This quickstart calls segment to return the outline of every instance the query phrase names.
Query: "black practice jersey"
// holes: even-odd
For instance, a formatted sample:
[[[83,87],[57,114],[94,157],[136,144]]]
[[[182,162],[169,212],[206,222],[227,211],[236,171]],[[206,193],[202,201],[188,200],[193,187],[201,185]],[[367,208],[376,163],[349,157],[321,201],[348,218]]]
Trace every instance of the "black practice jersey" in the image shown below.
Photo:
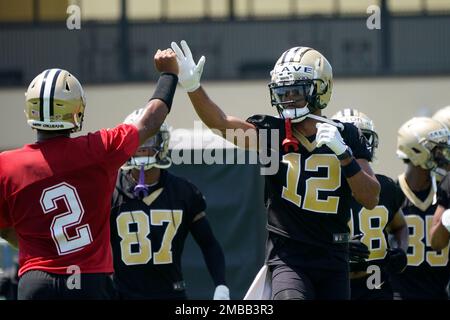
[[[370,210],[365,208],[355,200],[352,201],[351,209],[352,213],[351,220],[349,224],[352,235],[363,234],[361,241],[370,249],[370,255],[367,261],[369,265],[374,264],[381,266],[389,248],[387,227],[401,207],[404,197],[398,185],[390,178],[383,175],[377,174],[376,177],[381,186],[379,202],[375,208]]]
[[[352,193],[341,169],[340,162],[335,155],[326,145],[316,148],[315,136],[305,137],[293,128],[293,134],[299,142],[299,151],[285,152],[281,143],[285,137],[285,123],[283,119],[262,115],[255,115],[246,120],[256,126],[261,136],[263,129],[267,129],[267,148],[260,146],[260,153],[269,151],[278,153],[279,169],[274,175],[265,175],[266,204],[268,208],[268,230],[272,232],[299,242],[330,251],[334,251],[333,256],[338,252],[342,253],[338,259],[346,263],[348,233],[349,233],[348,223],[350,216],[350,206],[352,199]],[[345,142],[352,150],[355,157],[370,160],[370,155],[365,138],[353,124],[343,122],[344,128],[341,134]],[[278,138],[275,145],[270,144],[270,136],[278,131]],[[332,262],[328,267],[334,267]]]
[[[365,208],[355,200],[352,201],[352,215],[349,224],[352,235],[363,234],[361,241],[369,248],[370,252],[369,258],[365,260],[367,263],[361,264],[355,267],[353,271],[361,271],[366,271],[368,266],[373,265],[380,267],[381,275],[381,281],[385,282],[387,279],[383,266],[385,256],[389,247],[389,243],[387,227],[393,219],[396,213],[400,210],[404,197],[398,185],[390,178],[383,175],[377,174],[376,176],[381,188],[380,192],[379,203],[374,209],[370,210]],[[360,285],[361,279],[352,280],[351,285],[352,299],[362,298],[363,299],[380,298],[380,289],[376,290],[370,290],[365,283],[367,279],[363,277],[364,285]],[[381,295],[382,298],[388,296]],[[392,291],[390,294],[392,300]],[[359,270],[358,266],[362,268]]]
[[[430,229],[432,225],[432,219],[437,205],[432,203],[435,196],[435,192],[432,188],[424,193],[415,193],[410,189],[405,180],[404,175],[399,176],[399,184],[405,196],[404,202],[402,206],[404,214],[408,224],[409,231],[408,265],[403,273],[396,275],[390,275],[392,286],[394,291],[400,294],[403,299],[447,299],[446,289],[450,278],[450,267],[448,257],[448,247],[441,251],[432,250],[430,242]]]
[[[184,284],[181,266],[181,258],[185,241],[195,216],[206,209],[206,204],[204,198],[198,189],[191,183],[162,169],[160,180],[156,186],[151,187],[149,195],[142,200],[137,199],[133,196],[132,191],[135,185],[130,175],[122,172],[118,175],[118,180],[113,199],[111,219],[111,234],[115,272],[114,278],[122,299],[138,299],[155,298],[159,299],[180,298],[184,296]]]

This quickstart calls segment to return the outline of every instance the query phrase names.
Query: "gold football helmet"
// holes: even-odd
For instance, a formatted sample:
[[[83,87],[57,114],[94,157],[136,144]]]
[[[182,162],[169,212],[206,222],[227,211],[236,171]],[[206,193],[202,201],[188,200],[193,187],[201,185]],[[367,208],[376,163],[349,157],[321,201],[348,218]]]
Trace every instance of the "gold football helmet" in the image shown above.
[[[26,101],[25,113],[27,118],[27,122],[30,126],[39,130],[46,130],[50,131],[61,130],[71,130],[72,132],[81,131],[86,103],[84,91],[79,81],[71,74],[68,71],[60,69],[49,69],[44,71],[32,80],[25,95]]]
[[[331,97],[333,84],[332,79],[332,67],[325,57],[320,52],[308,47],[293,47],[283,53],[276,63],[271,73],[271,82],[269,86],[271,97],[271,104],[276,107],[281,117],[286,118],[290,118],[294,122],[298,122],[304,120],[307,114],[312,113],[317,110],[325,108],[329,102]]]
[[[138,151],[144,149],[148,149],[152,150],[154,154],[151,156],[140,156],[136,155],[130,158],[122,167],[123,170],[140,169],[143,165],[145,170],[155,167],[165,169],[171,166],[172,162],[169,156],[169,151],[170,133],[168,125],[164,122],[161,126],[159,131],[155,135],[150,138],[138,148]],[[140,117],[145,108],[141,108],[128,115],[123,122],[131,124],[136,122]]]
[[[354,124],[362,133],[366,138],[368,142],[368,148],[371,154],[372,159],[375,152],[375,150],[378,146],[379,140],[378,135],[375,129],[373,121],[365,114],[361,112],[356,109],[349,108],[345,108],[345,109],[338,111],[332,118],[340,121]]]
[[[398,131],[397,150],[397,154],[401,159],[410,161],[413,165],[422,167],[423,169],[432,170],[439,168],[446,168],[450,162],[450,133],[446,126],[434,119],[425,117],[415,117],[403,124]]]

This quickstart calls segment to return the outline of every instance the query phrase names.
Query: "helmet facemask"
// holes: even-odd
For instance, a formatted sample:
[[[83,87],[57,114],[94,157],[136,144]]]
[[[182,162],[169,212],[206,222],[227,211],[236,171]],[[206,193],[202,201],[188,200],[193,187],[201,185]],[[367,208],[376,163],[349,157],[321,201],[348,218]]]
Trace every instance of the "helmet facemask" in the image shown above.
[[[371,159],[374,159],[375,153],[375,151],[378,146],[379,141],[378,136],[378,134],[374,131],[365,129],[361,129],[362,134],[364,135],[367,141],[368,142],[367,147],[371,155]]]
[[[271,104],[276,107],[279,114],[284,119],[288,118],[292,120],[292,122],[299,122],[305,119],[308,114],[313,113],[320,108],[317,107],[315,102],[317,98],[317,91],[315,90],[316,86],[315,82],[321,80],[312,80],[304,79],[306,80],[287,81],[269,84],[269,88],[271,97]]]
[[[367,141],[367,147],[370,153],[372,159],[374,159],[375,153],[376,148],[378,148],[379,140],[377,132],[375,131],[375,127],[373,121],[364,113],[356,109],[352,108],[346,108],[339,111],[331,117],[332,119],[347,123],[351,123],[357,127],[365,137]]]
[[[168,155],[168,148],[170,137],[170,133],[166,128],[162,126],[160,130],[157,134],[150,138],[142,145],[138,149],[135,155],[128,160],[122,167],[123,170],[129,170],[134,169],[141,170],[141,168],[148,170],[154,167],[162,169],[166,169],[171,166],[172,162]],[[144,154],[147,153],[147,155],[139,155],[140,153]]]
[[[438,143],[431,141],[427,141],[428,148],[431,148],[430,155],[430,163],[429,165],[439,178],[442,178],[447,172],[449,168],[450,164],[450,146],[446,143]]]

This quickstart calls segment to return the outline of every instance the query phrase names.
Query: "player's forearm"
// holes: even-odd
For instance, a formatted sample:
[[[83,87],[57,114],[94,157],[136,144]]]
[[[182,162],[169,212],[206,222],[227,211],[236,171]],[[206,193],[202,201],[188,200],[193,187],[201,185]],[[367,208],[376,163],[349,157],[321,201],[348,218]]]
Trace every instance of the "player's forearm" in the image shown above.
[[[431,247],[435,250],[441,250],[447,247],[448,244],[450,239],[450,235],[447,229],[439,222],[438,224],[432,226],[431,231],[430,229]]]
[[[370,172],[368,174],[367,169],[362,166],[362,169],[357,173],[351,177],[346,179],[352,191],[353,197],[362,205],[369,210],[374,208],[378,204],[379,198],[380,189],[380,185],[375,176]],[[341,165],[347,165],[341,163]]]
[[[146,140],[156,134],[160,128],[166,117],[169,111],[165,103],[161,100],[157,99],[154,99],[149,102],[140,119],[136,125],[138,129],[139,135],[139,145],[143,144]]]
[[[225,258],[222,250],[217,240],[215,240],[206,247],[202,247],[202,252],[209,272],[212,278],[215,285],[216,286],[223,284],[224,285],[226,284],[225,277]]]
[[[193,92],[188,93],[190,99],[194,107],[197,114],[204,123],[211,129],[217,129],[223,132],[227,129],[227,117],[225,113],[209,98],[207,94],[202,87],[200,87]]]
[[[191,233],[193,237],[199,246],[201,250],[206,264],[209,272],[216,286],[223,284],[225,284],[225,259],[223,251],[219,243],[215,237],[209,224],[208,220],[205,218],[201,218],[193,223],[191,229]]]
[[[433,217],[432,228],[431,226],[430,231],[431,247],[435,250],[442,250],[448,245],[450,237],[449,231],[445,227],[441,222],[442,216],[446,210],[446,208],[440,204],[437,207]]]
[[[395,240],[397,244],[397,247],[402,249],[402,250],[406,252],[408,248],[409,242],[408,244],[409,237],[409,233],[407,225],[405,225],[393,231],[393,233]]]

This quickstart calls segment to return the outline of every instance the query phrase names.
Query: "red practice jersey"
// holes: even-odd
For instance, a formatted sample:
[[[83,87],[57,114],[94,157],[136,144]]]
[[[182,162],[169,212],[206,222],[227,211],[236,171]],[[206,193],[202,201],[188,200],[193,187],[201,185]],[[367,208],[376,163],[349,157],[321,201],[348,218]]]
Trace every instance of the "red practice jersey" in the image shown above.
[[[113,129],[104,129],[87,135],[74,138],[59,137],[33,144],[26,145],[20,149],[0,153],[0,228],[14,227],[19,241],[19,276],[29,270],[35,269],[58,274],[72,273],[79,268],[80,273],[113,273],[109,222],[111,201],[118,170],[122,164],[134,154],[139,144],[138,131],[134,125],[122,124]]]

